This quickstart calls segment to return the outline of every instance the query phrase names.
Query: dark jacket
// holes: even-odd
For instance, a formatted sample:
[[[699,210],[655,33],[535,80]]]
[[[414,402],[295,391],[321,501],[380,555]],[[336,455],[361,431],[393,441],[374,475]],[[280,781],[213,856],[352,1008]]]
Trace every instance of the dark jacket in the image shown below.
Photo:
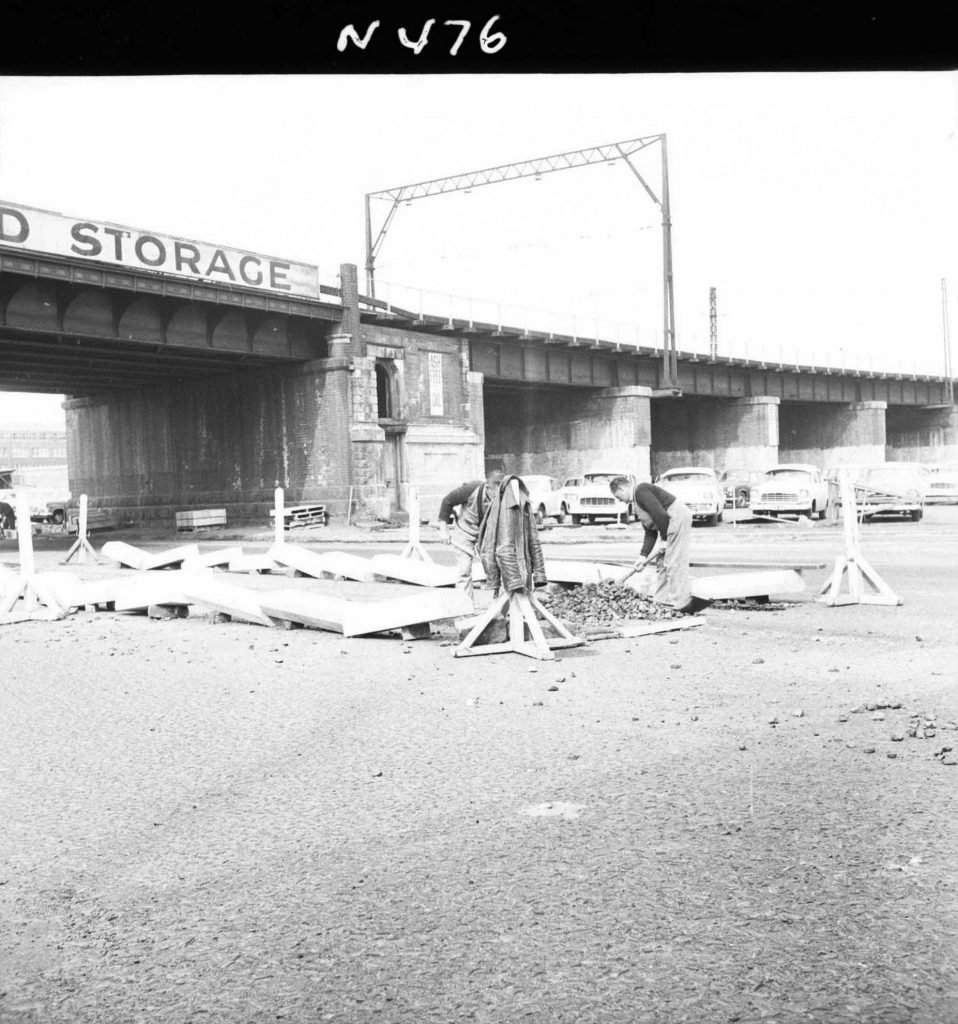
[[[640,557],[645,557],[650,553],[658,536],[665,540],[668,534],[669,524],[669,515],[667,510],[676,500],[675,495],[660,487],[647,483],[639,483],[634,490],[633,499],[636,505],[648,513],[653,518],[654,528],[646,527],[644,540]]]
[[[507,476],[500,486],[497,498],[493,500],[480,527],[477,549],[489,583],[497,593],[502,586],[510,593],[534,588],[547,582],[544,560],[527,488],[517,476]],[[519,496],[517,501],[512,481],[518,485]]]

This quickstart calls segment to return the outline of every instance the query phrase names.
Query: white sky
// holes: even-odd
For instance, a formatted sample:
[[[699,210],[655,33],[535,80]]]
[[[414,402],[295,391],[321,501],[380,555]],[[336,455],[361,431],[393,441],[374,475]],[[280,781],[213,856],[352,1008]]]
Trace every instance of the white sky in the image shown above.
[[[668,136],[678,347],[708,351],[710,285],[718,289],[719,353],[937,373],[943,368],[941,280],[947,279],[951,315],[958,325],[958,78],[955,72],[679,75],[284,76],[125,78],[0,78],[0,199],[317,264],[331,283],[341,262],[364,263],[364,193],[475,169],[663,132]],[[661,237],[659,212],[624,165],[591,167],[429,199],[399,209],[377,264],[378,293],[404,305],[422,300],[425,312],[448,313],[450,300],[429,293],[473,296],[475,318],[525,319],[532,328],[570,329],[555,313],[575,314],[578,333],[611,335],[619,321],[622,339],[661,344]],[[58,399],[2,395],[0,424],[63,422]],[[654,190],[659,191],[658,146],[635,160]]]

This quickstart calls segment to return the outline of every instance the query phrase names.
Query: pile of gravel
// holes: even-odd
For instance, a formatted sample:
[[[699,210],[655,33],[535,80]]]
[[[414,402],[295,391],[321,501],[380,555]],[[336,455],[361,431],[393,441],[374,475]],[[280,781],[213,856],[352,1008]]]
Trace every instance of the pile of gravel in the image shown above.
[[[588,584],[567,590],[551,587],[544,591],[537,592],[537,599],[556,616],[577,626],[603,625],[630,620],[656,621],[682,617],[681,613],[671,608],[657,604],[647,597],[626,586],[609,579],[598,584]]]

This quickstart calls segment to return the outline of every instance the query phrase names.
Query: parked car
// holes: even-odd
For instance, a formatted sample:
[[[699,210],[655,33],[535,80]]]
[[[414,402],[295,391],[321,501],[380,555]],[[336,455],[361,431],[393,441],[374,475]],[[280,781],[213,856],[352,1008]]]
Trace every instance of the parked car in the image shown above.
[[[635,510],[631,502],[627,505],[619,501],[612,494],[609,488],[610,481],[617,476],[627,477],[633,487],[638,482],[634,476],[621,470],[607,471],[594,470],[577,477],[567,478],[563,483],[561,491],[562,497],[561,501],[573,524],[578,524],[584,520],[595,522],[599,519],[610,519],[614,521],[628,522],[635,519]]]
[[[927,466],[928,474],[925,482],[924,497],[924,504],[945,504],[958,502],[958,463],[940,463]]]
[[[764,479],[764,472],[760,470],[736,469],[727,469],[719,476],[719,482],[724,490],[725,500],[724,504],[725,508],[747,508],[750,504],[752,491]]]
[[[865,467],[859,471],[854,481],[855,498],[859,517],[863,520],[882,515],[909,516],[915,523],[923,518],[924,493],[927,473],[924,466],[911,462],[887,462],[877,466]]]
[[[766,471],[763,480],[752,493],[751,510],[755,515],[775,516],[781,514],[802,515],[811,518],[824,518],[826,512],[828,487],[819,468],[809,464],[782,464]]]
[[[555,478],[543,475],[521,475],[522,479],[529,491],[531,504],[537,520],[540,524],[547,518],[554,518],[561,523],[565,521],[567,510],[563,499],[561,482]]]
[[[688,508],[694,520],[704,521],[708,526],[715,526],[721,520],[725,503],[725,493],[713,469],[706,467],[687,467],[671,469],[660,475],[655,481],[656,485],[676,495]]]

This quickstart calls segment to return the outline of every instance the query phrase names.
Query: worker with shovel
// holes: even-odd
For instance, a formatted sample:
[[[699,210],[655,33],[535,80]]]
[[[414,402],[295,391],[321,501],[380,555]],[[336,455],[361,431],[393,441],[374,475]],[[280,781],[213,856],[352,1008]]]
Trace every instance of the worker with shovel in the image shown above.
[[[615,497],[626,505],[633,503],[638,518],[645,528],[645,536],[640,556],[624,579],[654,562],[657,569],[657,582],[653,597],[654,602],[668,605],[683,613],[693,613],[708,603],[692,596],[690,588],[689,554],[692,517],[686,505],[673,494],[665,489],[649,483],[640,483],[633,489],[627,477],[615,477],[610,482],[610,488]]]
[[[455,552],[457,572],[456,588],[473,601],[473,584],[472,569],[480,526],[494,498],[498,499],[498,492],[504,475],[502,467],[497,465],[487,469],[486,479],[466,482],[448,493],[442,500],[438,514],[440,542],[451,545]],[[458,507],[458,516],[453,511]]]

